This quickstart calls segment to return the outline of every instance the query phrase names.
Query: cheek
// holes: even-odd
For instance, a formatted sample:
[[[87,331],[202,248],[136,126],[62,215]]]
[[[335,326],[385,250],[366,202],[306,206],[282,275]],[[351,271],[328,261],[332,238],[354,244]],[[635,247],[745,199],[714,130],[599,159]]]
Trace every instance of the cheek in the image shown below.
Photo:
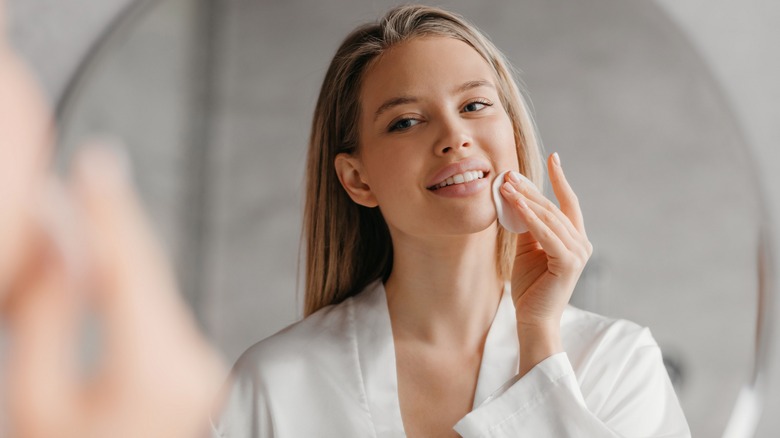
[[[420,180],[419,176],[421,171],[418,167],[421,160],[410,157],[398,150],[392,153],[378,153],[371,156],[366,162],[369,178],[369,184],[380,203],[390,200],[407,198],[414,191]]]
[[[486,136],[485,140],[497,160],[504,164],[512,164],[516,167],[518,158],[514,135],[514,130],[511,122],[507,116],[496,119],[489,127],[486,131]]]

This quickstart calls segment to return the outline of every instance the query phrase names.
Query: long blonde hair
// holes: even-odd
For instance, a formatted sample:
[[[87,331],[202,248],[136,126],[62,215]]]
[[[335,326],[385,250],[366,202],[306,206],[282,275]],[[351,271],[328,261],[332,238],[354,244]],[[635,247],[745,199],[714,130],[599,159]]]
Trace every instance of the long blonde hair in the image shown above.
[[[359,99],[362,75],[371,62],[395,45],[416,37],[443,36],[454,38],[469,44],[484,58],[494,71],[502,104],[512,122],[520,170],[541,189],[543,176],[542,153],[534,123],[519,88],[513,68],[500,51],[474,26],[458,15],[435,7],[419,5],[403,5],[390,9],[378,22],[361,25],[346,37],[333,58],[325,76],[314,113],[306,169],[306,191],[303,232],[306,250],[305,295],[304,315],[307,316],[328,305],[338,303],[359,292],[367,285],[377,279],[387,280],[392,269],[393,257],[392,241],[387,225],[378,208],[368,208],[353,202],[339,182],[333,163],[338,153],[356,154],[358,150],[358,122],[361,109]],[[502,279],[510,278],[515,251],[516,236],[500,226],[497,235],[497,269]]]

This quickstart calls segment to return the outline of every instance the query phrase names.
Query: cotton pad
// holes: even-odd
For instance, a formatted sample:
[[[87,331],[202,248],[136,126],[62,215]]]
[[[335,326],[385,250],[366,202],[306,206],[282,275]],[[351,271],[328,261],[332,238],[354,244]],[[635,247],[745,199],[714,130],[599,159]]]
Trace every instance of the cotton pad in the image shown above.
[[[492,186],[492,194],[497,213],[499,223],[505,228],[510,231],[518,234],[527,232],[528,230],[522,219],[510,202],[504,198],[499,189],[505,181],[505,176],[509,171],[503,171],[494,180]],[[536,189],[536,185],[526,177],[520,173],[515,171],[511,171],[518,175],[520,179],[526,182],[531,187]]]

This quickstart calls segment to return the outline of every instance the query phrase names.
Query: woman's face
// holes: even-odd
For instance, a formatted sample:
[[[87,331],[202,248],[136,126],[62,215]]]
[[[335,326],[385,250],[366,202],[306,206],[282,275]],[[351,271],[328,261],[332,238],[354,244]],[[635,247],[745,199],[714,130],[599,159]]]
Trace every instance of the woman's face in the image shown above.
[[[465,42],[445,37],[424,37],[414,39],[392,48],[377,60],[364,74],[361,91],[360,141],[358,163],[359,173],[371,203],[377,204],[391,229],[413,235],[447,235],[472,233],[484,230],[496,222],[496,213],[492,200],[490,186],[494,177],[503,170],[518,169],[518,161],[511,121],[501,104],[493,72],[485,60]],[[481,171],[481,179],[440,188],[434,187],[443,182],[467,181]]]

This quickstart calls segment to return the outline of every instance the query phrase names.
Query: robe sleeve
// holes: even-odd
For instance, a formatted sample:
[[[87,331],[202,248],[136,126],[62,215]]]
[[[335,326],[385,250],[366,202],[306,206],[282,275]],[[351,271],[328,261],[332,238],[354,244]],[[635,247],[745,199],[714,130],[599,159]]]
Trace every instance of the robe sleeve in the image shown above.
[[[585,381],[579,383],[566,352],[558,353],[542,361],[521,378],[512,379],[474,410],[459,421],[453,428],[465,438],[556,437],[618,438],[639,437],[690,438],[690,431],[662,361],[660,350],[647,328],[641,332],[641,342],[636,342],[630,351],[606,351],[589,363]],[[593,397],[584,396],[581,387],[587,388]]]

